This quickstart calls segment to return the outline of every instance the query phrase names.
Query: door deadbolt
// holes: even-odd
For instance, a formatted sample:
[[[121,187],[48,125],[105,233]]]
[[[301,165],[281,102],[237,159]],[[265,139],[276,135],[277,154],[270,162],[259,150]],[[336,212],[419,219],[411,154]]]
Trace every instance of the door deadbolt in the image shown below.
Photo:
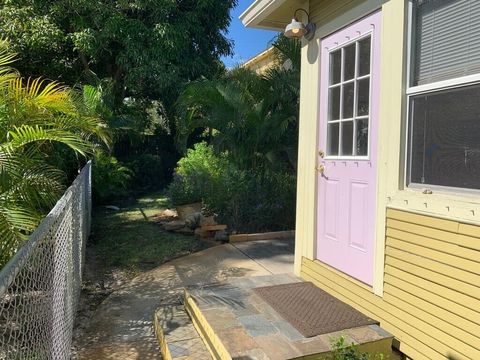
[[[322,163],[321,165],[316,166],[316,170],[320,173],[323,174],[325,171],[325,167]]]

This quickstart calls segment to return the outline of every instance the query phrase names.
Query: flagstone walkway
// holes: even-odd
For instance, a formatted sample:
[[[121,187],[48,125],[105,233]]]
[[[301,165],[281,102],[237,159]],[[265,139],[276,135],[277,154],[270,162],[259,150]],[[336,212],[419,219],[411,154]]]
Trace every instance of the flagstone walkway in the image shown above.
[[[172,304],[181,300],[184,286],[204,285],[236,278],[288,273],[293,273],[294,240],[264,240],[232,245],[227,244],[211,248],[167,263],[136,278],[130,283],[108,297],[97,310],[89,327],[80,340],[80,347],[77,358],[82,360],[113,359],[129,360],[134,359],[161,359],[153,329],[153,318],[155,310],[163,304]]]

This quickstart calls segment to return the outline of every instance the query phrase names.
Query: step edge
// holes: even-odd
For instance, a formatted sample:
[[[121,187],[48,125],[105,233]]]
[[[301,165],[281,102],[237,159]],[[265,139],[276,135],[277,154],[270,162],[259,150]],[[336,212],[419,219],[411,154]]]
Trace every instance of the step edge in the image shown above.
[[[160,346],[160,350],[163,360],[173,360],[170,353],[166,339],[166,337],[162,328],[160,321],[160,313],[159,315],[157,311],[155,311],[154,316],[154,330],[157,340],[157,341]]]
[[[214,360],[232,360],[231,356],[218,336],[217,336],[198,306],[193,296],[185,288],[184,292],[185,300],[185,309],[190,317],[194,326]]]

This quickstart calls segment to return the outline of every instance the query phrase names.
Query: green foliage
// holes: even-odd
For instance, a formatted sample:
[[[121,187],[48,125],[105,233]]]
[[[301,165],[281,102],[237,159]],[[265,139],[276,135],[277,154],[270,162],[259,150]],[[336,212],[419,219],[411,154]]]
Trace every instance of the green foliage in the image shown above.
[[[254,232],[284,230],[294,229],[295,225],[295,204],[296,180],[295,175],[284,173],[277,173],[269,171],[260,172],[240,170],[231,170],[224,173],[221,179],[215,185],[217,191],[211,192],[205,201],[206,207],[218,215],[221,222],[228,224],[231,229],[243,232]]]
[[[125,270],[133,277],[143,270],[150,269],[172,259],[200,250],[205,247],[205,243],[191,236],[159,231],[159,225],[155,216],[163,212],[167,207],[167,200],[164,195],[153,193],[141,197],[132,203],[123,203],[120,211],[112,211],[102,208],[96,208],[93,221],[92,253],[98,253],[100,260],[100,266],[96,265],[95,269],[102,272],[101,265],[105,266],[107,271],[113,268]]]
[[[228,224],[230,228],[240,231],[253,231],[294,229],[295,192],[296,188],[295,175],[281,172],[242,170],[230,163],[224,154],[216,155],[212,146],[208,146],[204,143],[199,143],[192,149],[188,150],[187,155],[179,161],[174,179],[169,188],[168,193],[174,204],[178,205],[195,202],[202,201],[208,210],[217,214],[222,223]]]
[[[180,177],[174,176],[174,180],[172,182],[168,187],[167,193],[169,198],[173,205],[177,206],[182,205],[194,203],[201,201],[202,196],[187,179]]]
[[[24,80],[10,65],[15,58],[9,49],[7,42],[0,42],[0,266],[4,265],[26,238],[35,228],[43,216],[50,210],[61,195],[65,187],[65,174],[52,164],[52,160],[60,149],[76,156],[86,156],[93,152],[93,139],[107,138],[102,122],[94,116],[85,116],[80,109],[79,96],[73,90],[58,83],[37,79]]]
[[[210,76],[220,69],[219,56],[230,54],[231,42],[224,36],[230,22],[229,10],[236,4],[236,0],[210,1],[184,0],[180,1],[158,0],[111,1],[61,0],[54,1],[40,0],[2,0],[0,11],[0,33],[12,41],[15,50],[23,54],[18,66],[21,71],[29,76],[41,75],[60,80],[72,85],[80,80],[87,80],[93,72],[100,78],[112,79],[115,104],[120,105],[125,97],[158,99],[167,104],[175,98],[180,84],[203,75]]]
[[[380,353],[373,355],[367,353],[363,353],[359,350],[358,345],[352,344],[348,345],[344,336],[341,336],[332,340],[332,352],[326,360],[384,360],[385,356]]]
[[[277,65],[262,76],[243,68],[234,69],[214,79],[201,79],[190,83],[177,101],[177,148],[184,153],[191,138],[201,133],[212,146],[208,154],[197,149],[189,150],[179,164],[193,162],[189,176],[180,173],[181,167],[177,168],[177,177],[171,187],[171,197],[184,197],[190,200],[203,200],[205,207],[218,214],[222,222],[239,231],[256,231],[293,229],[295,220],[296,168],[298,140],[298,117],[300,73],[300,42],[279,36],[274,42]],[[205,166],[197,157],[209,164],[218,164],[212,167]]]
[[[229,166],[225,157],[215,155],[212,147],[203,142],[195,144],[194,149],[188,150],[186,156],[180,159],[175,170],[174,178],[168,189],[169,196],[175,205],[180,205],[202,201],[207,196],[215,191],[214,185],[218,182],[222,172]]]
[[[130,189],[141,191],[164,188],[166,184],[166,171],[161,157],[156,155],[148,154],[129,156],[125,161],[126,166],[133,171],[133,178],[131,184]]]
[[[98,150],[95,155],[92,172],[92,188],[94,200],[97,203],[104,203],[115,198],[120,198],[125,196],[128,194],[127,189],[133,174],[131,170],[122,164],[114,157],[109,155],[102,151]]]
[[[272,69],[262,76],[243,68],[235,69],[220,77],[212,80],[202,79],[189,84],[178,100],[177,105],[178,120],[177,143],[180,150],[185,150],[190,135],[199,129],[205,129],[209,134],[208,138],[218,152],[226,152],[235,165],[242,169],[251,169],[266,168],[276,171],[280,170],[294,172],[296,168],[296,151],[298,143],[299,69],[295,65],[288,67],[279,66]],[[290,44],[291,40],[283,40],[277,46],[287,52],[285,44]],[[299,53],[298,43],[294,42],[292,48]]]

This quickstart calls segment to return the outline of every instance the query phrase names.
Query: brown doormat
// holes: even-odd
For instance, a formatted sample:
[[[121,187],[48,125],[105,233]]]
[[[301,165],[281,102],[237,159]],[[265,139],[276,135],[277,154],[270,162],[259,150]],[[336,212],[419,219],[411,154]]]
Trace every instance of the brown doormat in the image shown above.
[[[310,337],[333,332],[367,325],[378,324],[378,322],[366,316],[347,304],[344,303],[309,282],[301,282],[274,286],[262,287],[254,289],[256,293],[260,296],[276,311],[286,320],[291,324],[305,337]]]

